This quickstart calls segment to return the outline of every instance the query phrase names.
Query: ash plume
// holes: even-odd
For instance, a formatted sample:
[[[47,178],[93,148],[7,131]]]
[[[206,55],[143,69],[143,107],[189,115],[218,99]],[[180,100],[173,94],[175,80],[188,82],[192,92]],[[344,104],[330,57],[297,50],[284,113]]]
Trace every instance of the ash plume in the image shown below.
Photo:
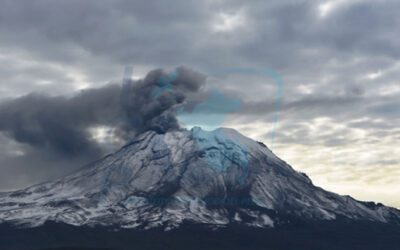
[[[152,70],[142,79],[135,81],[129,80],[123,88],[118,84],[109,84],[100,88],[87,89],[71,97],[59,96],[51,96],[43,94],[33,93],[0,103],[0,139],[17,142],[22,152],[18,157],[4,153],[0,158],[1,162],[7,162],[7,166],[27,172],[25,165],[29,165],[30,159],[35,158],[34,166],[29,166],[30,170],[36,166],[45,172],[46,169],[63,168],[70,165],[85,164],[99,158],[107,152],[107,147],[93,137],[92,128],[101,127],[113,127],[111,136],[122,144],[127,143],[134,135],[149,130],[154,130],[160,133],[179,128],[175,112],[175,108],[186,100],[188,95],[200,91],[205,81],[205,76],[192,70],[180,66],[174,71],[178,73],[171,83],[172,88],[167,91],[163,91],[157,96],[153,95],[154,90],[160,87],[160,79],[167,78],[171,73],[160,69]],[[72,160],[79,159],[78,163]],[[38,160],[39,152],[41,156]]]
[[[123,93],[125,100],[121,101],[125,117],[128,124],[124,129],[126,132],[133,131],[137,133],[149,130],[154,130],[157,132],[162,133],[179,128],[179,126],[174,109],[177,105],[181,104],[186,100],[187,94],[199,91],[205,81],[205,76],[192,70],[182,67],[180,67],[175,70],[176,77],[170,82],[172,89],[166,89],[158,95],[154,95],[154,91],[158,88],[162,88],[162,79],[168,79],[168,75],[163,70],[159,69],[149,72],[144,79],[133,82],[129,82],[127,88],[129,94]]]

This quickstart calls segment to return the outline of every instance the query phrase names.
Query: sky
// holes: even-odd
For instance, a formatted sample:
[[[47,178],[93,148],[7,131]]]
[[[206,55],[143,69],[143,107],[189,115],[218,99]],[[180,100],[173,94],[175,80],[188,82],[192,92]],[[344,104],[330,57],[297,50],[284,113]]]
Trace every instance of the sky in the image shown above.
[[[398,81],[400,74],[400,2],[396,0],[343,0],[303,1],[299,0],[243,1],[206,0],[104,1],[46,0],[24,1],[0,0],[0,190],[5,191],[21,188],[69,173],[126,143],[124,136],[155,128],[162,130],[164,124],[153,117],[163,111],[163,118],[176,122],[165,107],[171,107],[196,97],[199,88],[203,94],[215,87],[227,96],[241,99],[241,109],[229,115],[222,126],[235,128],[245,135],[263,142],[271,148],[278,89],[274,78],[261,74],[232,73],[216,74],[213,70],[236,68],[263,69],[275,72],[283,78],[283,88],[279,117],[274,139],[273,152],[298,170],[306,173],[316,185],[341,194],[348,194],[362,200],[371,200],[400,208],[400,85]],[[148,93],[147,84],[155,84],[155,79],[177,68],[181,74],[177,85],[184,94],[174,95],[160,103],[147,105],[143,102],[121,108],[119,104],[124,69],[128,64],[133,67],[133,79],[139,82],[138,92]],[[134,125],[120,124],[111,139],[108,131],[115,118],[128,112],[137,118]]]

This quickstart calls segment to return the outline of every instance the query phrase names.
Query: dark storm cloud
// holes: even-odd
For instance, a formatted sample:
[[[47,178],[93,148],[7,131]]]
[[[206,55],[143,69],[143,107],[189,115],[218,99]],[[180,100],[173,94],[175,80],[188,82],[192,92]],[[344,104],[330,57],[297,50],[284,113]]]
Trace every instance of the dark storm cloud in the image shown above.
[[[399,58],[399,39],[396,33],[400,19],[396,13],[400,6],[398,1],[351,1],[345,2],[330,11],[325,17],[320,17],[318,9],[320,4],[329,2],[333,3],[336,1],[284,1],[280,4],[266,4],[259,2],[252,4],[249,12],[261,27],[266,27],[260,30],[256,40],[251,43],[246,43],[241,46],[243,58],[251,55],[253,60],[262,62],[267,58],[271,66],[275,65],[280,68],[293,68],[310,67],[320,61],[325,61],[324,66],[328,64],[327,60],[331,60],[336,58],[348,60],[357,56],[383,56],[391,58]],[[305,53],[309,49],[309,53]]]
[[[125,63],[131,62],[133,57],[137,61],[168,64],[168,60],[188,58],[181,53],[189,54],[192,46],[191,41],[196,38],[193,33],[185,32],[202,22],[207,14],[205,7],[194,1],[177,1],[170,3],[163,1],[146,2],[142,1],[104,1],[100,4],[96,1],[62,1],[58,2],[40,0],[36,2],[27,2],[20,4],[13,1],[2,1],[0,31],[9,33],[7,37],[2,36],[1,42],[10,46],[16,43],[22,47],[36,50],[32,52],[44,58],[60,60],[69,63],[74,63],[82,56],[79,49],[83,50],[98,56],[102,56]],[[186,22],[190,27],[182,27],[181,22]],[[31,34],[32,29],[39,32],[39,34]],[[152,47],[163,51],[148,50]],[[174,47],[168,46],[170,42],[174,42]],[[22,38],[29,36],[29,41]],[[153,32],[148,32],[150,28]]]
[[[337,86],[342,86],[354,80],[354,74],[392,65],[394,59],[398,58],[399,44],[396,29],[399,19],[396,11],[400,5],[395,1],[358,1],[345,3],[329,12],[325,17],[320,18],[318,7],[326,1],[254,1],[247,3],[236,1],[201,2],[197,1],[175,1],[171,2],[159,1],[146,2],[138,1],[103,1],[100,5],[93,1],[38,1],[32,2],[2,1],[0,29],[1,33],[0,44],[2,48],[23,50],[39,60],[67,64],[82,71],[90,79],[109,81],[111,76],[115,78],[115,70],[120,70],[124,64],[166,66],[183,64],[202,69],[210,69],[242,66],[264,68],[278,71],[283,77],[287,86],[295,86],[301,82],[319,81],[322,86],[321,78],[328,72],[335,74]],[[235,14],[240,13],[244,14],[243,25],[226,32],[216,32],[212,26],[222,21],[218,19],[220,13]],[[104,60],[115,66],[98,68],[93,65],[104,65]],[[351,63],[354,58],[361,58],[363,65]],[[325,90],[334,88],[331,83]],[[24,85],[20,82],[17,86]]]
[[[2,38],[3,43],[9,44],[16,43],[30,48],[35,47],[43,55],[73,62],[79,55],[74,52],[75,45],[96,55],[103,55],[125,63],[131,60],[157,64],[184,63],[196,58],[204,58],[203,53],[212,52],[207,54],[209,63],[222,57],[234,59],[235,55],[239,59],[251,61],[264,61],[268,55],[268,62],[283,65],[300,63],[302,58],[299,53],[306,48],[322,49],[321,59],[326,58],[325,52],[345,50],[367,53],[383,53],[392,57],[397,55],[398,38],[393,31],[393,24],[399,21],[396,10],[399,5],[396,1],[386,1],[382,2],[370,1],[347,4],[323,18],[318,16],[318,6],[323,1],[255,1],[248,4],[223,1],[216,3],[193,1],[176,1],[172,2],[158,1],[147,2],[137,1],[103,1],[101,5],[93,1],[40,1],[30,2],[2,1],[1,26],[2,31],[11,33]],[[232,13],[242,9],[248,16],[249,21],[245,31],[250,35],[241,39],[245,41],[233,44],[228,41],[230,34],[220,34],[209,31],[215,16],[220,12]],[[225,41],[225,48],[208,39],[221,40]],[[30,30],[37,30],[41,35],[30,34]],[[33,40],[18,39],[29,35]],[[225,52],[234,49],[231,57]],[[66,50],[57,50],[55,46],[61,46]],[[281,56],[290,52],[291,56]],[[49,49],[46,44],[53,44]],[[155,46],[157,50],[149,50]],[[197,46],[195,52],[192,47]]]

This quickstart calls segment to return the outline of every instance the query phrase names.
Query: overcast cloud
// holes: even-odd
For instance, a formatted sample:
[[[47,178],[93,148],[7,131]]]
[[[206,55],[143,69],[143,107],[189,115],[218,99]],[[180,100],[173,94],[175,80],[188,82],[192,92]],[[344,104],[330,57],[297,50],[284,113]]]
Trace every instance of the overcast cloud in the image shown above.
[[[134,80],[144,78],[149,71],[160,68],[169,72],[179,66],[207,75],[206,88],[216,87],[228,96],[243,99],[241,110],[229,116],[225,124],[269,145],[271,140],[276,100],[277,86],[273,79],[267,76],[252,74],[208,74],[210,70],[226,68],[254,68],[271,70],[282,76],[284,84],[279,123],[273,151],[296,168],[309,174],[315,183],[333,191],[353,195],[359,199],[380,201],[390,205],[400,206],[400,200],[395,190],[400,190],[400,85],[398,81],[400,74],[400,2],[395,0],[387,1],[336,0],[312,1],[281,0],[277,1],[106,1],[12,1],[0,0],[0,163],[0,190],[20,188],[67,173],[113,150],[122,143],[118,138],[113,141],[113,148],[104,142],[104,125],[115,117],[125,113],[119,105],[122,74],[126,65],[134,65]],[[56,137],[61,129],[65,133],[63,138]],[[180,104],[180,100],[175,98],[171,105]]]

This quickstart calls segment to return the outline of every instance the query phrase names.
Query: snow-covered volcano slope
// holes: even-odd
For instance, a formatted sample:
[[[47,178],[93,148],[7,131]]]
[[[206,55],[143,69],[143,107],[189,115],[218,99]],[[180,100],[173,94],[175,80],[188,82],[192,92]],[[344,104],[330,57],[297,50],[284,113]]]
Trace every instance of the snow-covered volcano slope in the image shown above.
[[[294,170],[286,163],[277,157],[263,144],[252,140],[231,129],[223,128],[208,132],[196,127],[190,131],[184,130],[160,134],[150,131],[144,133],[118,151],[86,167],[75,173],[56,180],[37,185],[18,191],[0,194],[0,223],[7,222],[23,226],[32,227],[41,225],[47,221],[63,222],[68,224],[93,226],[102,225],[143,229],[162,227],[166,230],[177,227],[186,222],[205,224],[215,227],[239,224],[257,227],[275,227],[294,219],[314,221],[344,219],[380,222],[400,225],[400,210],[371,203],[359,202],[348,196],[341,196],[314,186],[307,176]]]

